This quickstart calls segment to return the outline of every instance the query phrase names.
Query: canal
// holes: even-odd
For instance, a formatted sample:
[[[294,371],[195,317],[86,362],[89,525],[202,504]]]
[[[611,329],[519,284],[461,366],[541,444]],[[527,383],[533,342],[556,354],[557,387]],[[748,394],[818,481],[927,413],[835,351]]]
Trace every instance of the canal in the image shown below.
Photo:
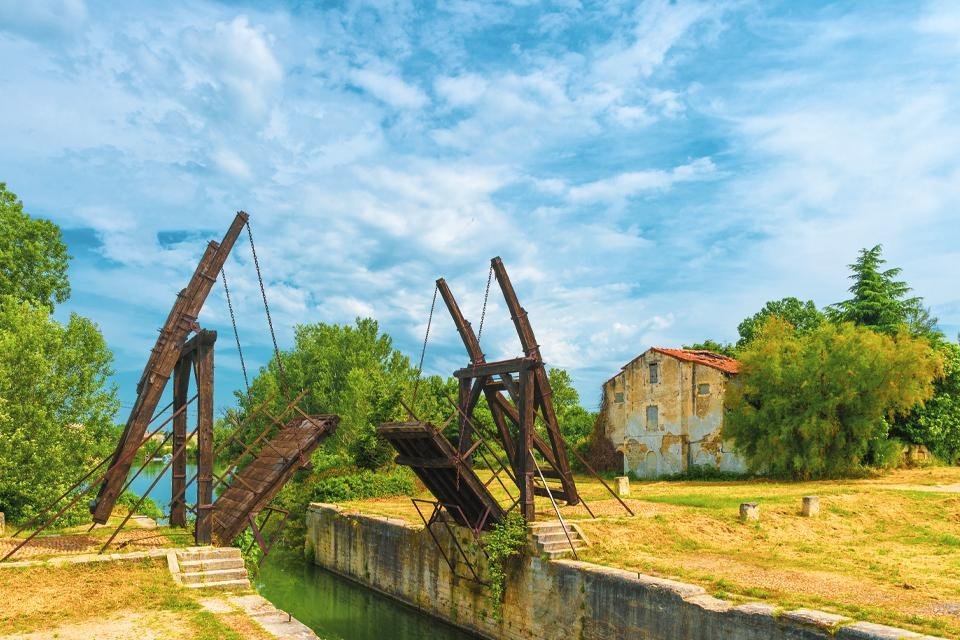
[[[301,555],[276,548],[262,563],[259,575],[250,577],[258,591],[280,609],[289,613],[311,628],[324,640],[439,640],[476,640],[476,636],[464,632],[384,596],[306,562]],[[131,485],[132,492],[142,496],[166,465],[159,463],[149,463]],[[149,494],[167,515],[171,496],[170,470],[168,469]],[[195,487],[190,486],[187,494],[189,503],[195,501]],[[196,465],[187,466],[187,480],[196,473]]]
[[[276,606],[292,615],[314,630],[322,640],[380,640],[387,638],[394,640],[477,640],[474,636],[421,613],[396,601],[308,563],[298,554],[274,551],[261,565],[260,574],[254,581],[259,592]]]

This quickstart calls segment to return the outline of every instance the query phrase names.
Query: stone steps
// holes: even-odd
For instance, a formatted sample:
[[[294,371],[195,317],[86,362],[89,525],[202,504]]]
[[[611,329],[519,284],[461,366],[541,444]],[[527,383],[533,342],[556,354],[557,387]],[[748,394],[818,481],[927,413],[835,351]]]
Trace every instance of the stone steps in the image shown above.
[[[541,522],[532,524],[530,528],[536,548],[540,554],[552,559],[564,557],[589,546],[589,542],[576,524],[556,522]]]
[[[172,551],[167,557],[170,570],[177,582],[188,588],[243,590],[250,590],[249,577],[240,550],[234,547],[197,547]]]
[[[219,559],[187,560],[181,560],[179,563],[181,571],[185,573],[213,571],[231,569],[239,569],[245,566],[242,557],[230,557]]]

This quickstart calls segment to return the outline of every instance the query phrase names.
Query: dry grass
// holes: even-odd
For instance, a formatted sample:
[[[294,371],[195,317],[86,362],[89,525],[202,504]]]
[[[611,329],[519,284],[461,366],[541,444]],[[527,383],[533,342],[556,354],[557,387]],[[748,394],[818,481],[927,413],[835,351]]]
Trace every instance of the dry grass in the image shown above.
[[[91,629],[97,630],[97,637],[138,640],[149,638],[185,638],[238,640],[243,637],[261,640],[271,637],[245,616],[234,614],[219,617],[201,609],[196,594],[174,584],[163,561],[111,562],[55,566],[0,569],[0,597],[5,605],[0,608],[0,627],[3,631],[2,639],[25,637],[87,637]]]
[[[625,517],[622,507],[594,480],[578,477],[578,486],[599,519],[591,519],[583,507],[560,507],[565,518],[577,519],[593,544],[580,559],[701,584],[716,595],[737,601],[761,599],[789,608],[805,606],[939,635],[960,637],[960,468],[934,468],[900,471],[870,479],[798,483],[742,481],[633,482],[629,504],[637,516]],[[408,498],[390,498],[345,503],[344,508],[420,522]],[[737,516],[740,502],[760,502],[763,517],[759,523],[740,523]],[[801,498],[806,495],[820,495],[821,515],[815,519],[800,517]],[[538,518],[557,519],[548,500],[537,499]]]

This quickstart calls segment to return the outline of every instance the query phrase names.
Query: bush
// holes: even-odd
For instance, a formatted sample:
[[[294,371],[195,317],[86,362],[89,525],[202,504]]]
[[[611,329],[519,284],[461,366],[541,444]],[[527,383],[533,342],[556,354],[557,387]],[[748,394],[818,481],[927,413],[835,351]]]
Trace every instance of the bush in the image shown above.
[[[506,562],[520,554],[527,541],[527,528],[526,521],[517,512],[510,514],[502,521],[494,526],[491,531],[484,536],[482,544],[488,558],[488,575],[489,579],[488,592],[488,600],[491,605],[493,617],[499,621],[502,617],[502,608],[506,584]]]
[[[369,498],[402,495],[412,496],[415,490],[414,475],[410,469],[398,466],[389,472],[376,472],[368,470],[363,470],[355,474],[331,477],[320,480],[314,485],[311,497],[313,501],[324,502],[339,502]]]
[[[165,518],[166,515],[152,498],[146,496],[140,506],[137,510],[137,514],[146,516],[156,520]],[[129,510],[133,510],[140,498],[141,497],[129,491],[125,491],[117,501],[117,504],[123,506]]]
[[[777,317],[769,318],[759,334],[739,356],[743,371],[730,382],[725,400],[724,436],[731,438],[752,471],[800,479],[836,477],[860,473],[864,464],[886,465],[895,447],[887,444],[887,419],[903,414],[933,394],[933,380],[943,373],[943,361],[926,340],[913,338],[904,332],[891,336],[849,324],[824,324],[799,336],[790,324]]]
[[[349,451],[356,466],[361,469],[368,470],[376,470],[388,463],[392,459],[393,449],[389,444],[372,432],[366,432],[358,436],[349,446]]]
[[[909,415],[895,421],[891,428],[891,433],[909,442],[924,445],[939,458],[951,464],[960,462],[960,346],[954,343],[943,342],[935,346],[937,350],[944,358],[945,364],[944,376],[936,382],[934,396],[923,405],[915,407]]]

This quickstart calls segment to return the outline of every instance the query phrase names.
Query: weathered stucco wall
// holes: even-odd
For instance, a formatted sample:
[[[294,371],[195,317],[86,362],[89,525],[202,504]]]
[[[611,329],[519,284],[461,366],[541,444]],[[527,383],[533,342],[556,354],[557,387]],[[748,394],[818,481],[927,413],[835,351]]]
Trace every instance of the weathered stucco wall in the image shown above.
[[[705,465],[731,471],[745,471],[744,462],[722,438],[723,401],[727,380],[726,374],[712,367],[677,359],[650,349],[625,366],[623,370],[604,384],[604,419],[601,423],[613,445],[624,454],[624,473],[631,472],[640,477],[655,477],[683,472],[691,466]],[[650,365],[657,365],[659,379],[651,381]],[[656,423],[651,420],[651,407],[656,407]]]
[[[529,639],[554,640],[806,640],[836,638],[843,640],[875,640],[922,637],[902,630],[849,621],[837,616],[809,610],[782,612],[767,604],[732,605],[709,595],[701,587],[575,561],[549,561],[529,555],[510,565],[502,619],[493,618],[485,589],[474,581],[453,575],[427,531],[390,519],[343,513],[331,505],[312,504],[308,512],[307,555],[318,565],[487,638],[511,640]],[[436,523],[434,531],[447,554],[453,557],[457,549],[443,526]],[[478,552],[474,547],[466,549],[476,562]],[[467,566],[460,564],[458,573],[468,574]],[[467,533],[462,541],[471,546]]]

